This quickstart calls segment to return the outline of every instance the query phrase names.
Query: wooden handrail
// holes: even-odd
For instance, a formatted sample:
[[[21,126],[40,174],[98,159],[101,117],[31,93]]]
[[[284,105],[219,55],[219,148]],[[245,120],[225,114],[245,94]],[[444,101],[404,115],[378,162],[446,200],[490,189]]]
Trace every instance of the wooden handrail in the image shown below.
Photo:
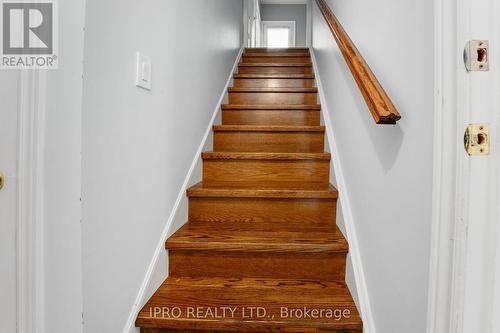
[[[326,0],[315,0],[324,17],[335,39],[352,74],[376,123],[379,124],[395,124],[401,117],[401,116],[385,91],[346,32],[325,1]]]

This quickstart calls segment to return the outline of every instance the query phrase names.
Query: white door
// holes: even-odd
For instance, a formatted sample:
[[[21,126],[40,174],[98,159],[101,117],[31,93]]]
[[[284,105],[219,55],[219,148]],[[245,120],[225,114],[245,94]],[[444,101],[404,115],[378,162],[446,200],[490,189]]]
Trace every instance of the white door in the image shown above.
[[[3,187],[0,191],[0,298],[0,311],[1,315],[0,326],[0,332],[11,333],[16,332],[16,251],[16,225],[17,181],[17,154],[18,120],[18,86],[19,74],[17,70],[0,70],[0,171],[4,178]]]
[[[295,21],[262,21],[262,46],[269,48],[284,48],[295,47]]]

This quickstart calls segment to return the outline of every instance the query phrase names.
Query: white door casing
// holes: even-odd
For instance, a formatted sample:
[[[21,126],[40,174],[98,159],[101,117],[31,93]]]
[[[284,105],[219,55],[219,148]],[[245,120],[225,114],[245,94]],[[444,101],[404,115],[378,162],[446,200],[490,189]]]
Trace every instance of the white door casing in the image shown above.
[[[2,316],[0,323],[0,332],[16,332],[17,311],[16,306],[17,301],[16,286],[16,226],[17,178],[18,180],[17,159],[18,107],[18,88],[19,74],[17,70],[9,70],[1,73],[0,80],[0,99],[1,103],[0,110],[0,170],[4,177],[4,185],[0,192],[0,300],[0,312]]]
[[[498,20],[500,5],[497,0],[437,0],[435,9],[436,48],[435,127],[433,213],[431,261],[429,287],[428,333],[499,333],[499,325],[495,319],[500,317],[500,230],[497,226],[500,215],[500,163],[498,150],[500,125],[500,74],[497,54],[500,37],[500,27]],[[489,58],[490,62],[490,72],[466,72],[462,54],[466,42],[474,39],[490,40]],[[487,123],[490,127],[490,155],[469,157],[464,150],[463,137],[466,126],[475,123]]]

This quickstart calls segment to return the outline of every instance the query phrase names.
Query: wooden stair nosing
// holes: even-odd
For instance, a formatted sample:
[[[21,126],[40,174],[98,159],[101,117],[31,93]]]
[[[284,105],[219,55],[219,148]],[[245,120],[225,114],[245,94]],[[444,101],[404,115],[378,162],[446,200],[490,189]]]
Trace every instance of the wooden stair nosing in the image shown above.
[[[229,93],[317,93],[318,91],[316,87],[308,88],[285,87],[264,88],[262,87],[229,87],[228,90]]]
[[[249,104],[251,105],[243,104],[222,104],[221,107],[222,110],[235,110],[233,111],[242,110],[277,110],[292,111],[294,110],[305,111],[303,110],[320,111],[322,106],[318,104],[314,105],[301,105],[295,104],[287,105],[283,104],[275,105],[267,105]]]
[[[315,79],[315,78],[314,74],[297,74],[291,73],[277,74],[255,73],[251,73],[245,74],[237,73],[233,75],[233,78],[238,79]]]
[[[239,67],[312,67],[312,63],[239,63]]]
[[[246,198],[275,198],[298,199],[338,199],[338,191],[331,185],[327,189],[322,188],[314,190],[310,189],[306,190],[302,189],[270,189],[248,188],[219,188],[203,187],[203,183],[201,182],[187,189],[187,193],[188,197],[220,197],[235,198],[239,197]]]
[[[256,125],[258,126],[250,125],[214,125],[212,129],[216,132],[325,132],[325,126],[290,126],[284,125],[272,126],[268,126]]]
[[[202,152],[202,159],[207,160],[213,159],[220,160],[327,160],[327,161],[331,160],[331,153],[266,153],[244,152],[212,152]]]
[[[245,48],[244,52],[268,53],[285,52],[289,53],[298,52],[309,52],[309,48],[307,47],[303,47],[283,48],[265,48],[261,47],[259,48]]]
[[[245,57],[310,57],[310,53],[308,52],[256,52],[248,52],[250,53],[244,52],[243,55]]]
[[[322,228],[318,230],[307,230],[307,227],[287,231],[281,230],[273,230],[272,225],[263,230],[260,224],[225,223],[221,226],[220,222],[201,221],[187,223],[174,233],[165,243],[166,249],[175,250],[217,251],[228,252],[277,252],[282,253],[286,252],[317,253],[348,253],[348,244],[337,226],[330,228]]]

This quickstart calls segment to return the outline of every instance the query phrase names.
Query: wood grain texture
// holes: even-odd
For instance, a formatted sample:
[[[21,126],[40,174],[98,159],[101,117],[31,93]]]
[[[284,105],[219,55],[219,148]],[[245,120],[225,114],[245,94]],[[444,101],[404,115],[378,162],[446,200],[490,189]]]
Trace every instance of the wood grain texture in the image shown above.
[[[272,52],[254,52],[246,50],[243,54],[244,57],[280,57],[278,58],[285,57],[310,57],[310,54],[308,48],[306,51],[294,52],[282,52],[278,51]]]
[[[206,187],[232,187],[251,186],[263,188],[318,188],[323,187],[328,189],[329,183],[330,158],[325,154],[308,154],[246,153],[203,153],[203,182]]]
[[[317,105],[317,88],[313,87],[307,88],[285,87],[233,87],[228,89],[229,97],[229,103],[234,104],[243,104],[250,105],[254,104],[261,105],[265,104],[269,105],[276,104],[289,104],[287,105],[294,104],[305,105],[310,104]]]
[[[203,183],[199,183],[187,189],[187,195],[190,197],[215,197],[260,198],[316,198],[320,199],[325,198],[334,199],[338,199],[338,192],[331,184],[327,190],[322,187],[318,188],[304,189],[269,189],[249,186],[245,188],[242,184],[239,188],[220,188],[206,187]]]
[[[280,74],[272,75],[246,74],[242,74],[234,78],[234,87],[241,88],[267,87],[280,88],[287,88],[291,87],[302,88],[310,88],[314,87],[314,78],[306,78],[311,75],[304,74],[306,75],[299,74],[293,75],[294,74],[286,75]],[[249,77],[250,75],[254,75],[254,77]],[[296,75],[296,78],[292,77]]]
[[[313,74],[312,64],[296,63],[288,63],[284,64],[276,63],[248,63],[246,64],[240,64],[238,71],[238,74]]]
[[[312,198],[278,197],[270,198],[266,197],[218,196],[202,196],[201,192],[196,196],[190,196],[189,201],[189,221],[215,221],[223,223],[228,222],[255,223],[266,226],[273,225],[276,229],[278,225],[282,225],[286,228],[296,225],[307,225],[312,228],[316,226],[324,226],[333,227],[335,223],[337,202],[335,198]]]
[[[137,321],[138,326],[147,327],[183,329],[191,332],[199,330],[206,332],[213,330],[220,332],[283,332],[306,333],[313,332],[362,333],[362,323],[348,289],[344,283],[301,279],[204,278],[178,278],[165,281],[154,296],[146,305],[139,315]],[[292,316],[280,313],[282,306],[291,309],[331,309],[348,310],[349,315],[341,315],[338,320],[327,320],[324,315],[319,318]],[[204,312],[200,316],[188,314],[187,309],[191,307],[218,308],[220,318],[215,320]],[[155,314],[155,308],[165,304],[170,304],[183,310],[178,318],[169,317],[164,313]],[[252,307],[262,307],[267,314],[261,318],[251,315],[243,310]],[[237,307],[233,315],[227,312],[224,316],[220,311],[223,306]]]
[[[169,250],[169,276],[174,277],[251,277],[287,279],[301,278],[306,279],[315,279],[327,281],[345,281],[345,267],[346,253],[328,253],[288,252],[246,252],[224,251]]]
[[[393,103],[380,83],[338,20],[335,16],[325,0],[315,0],[326,21],[360,90],[371,113],[374,119],[377,124],[395,124],[401,117]]]
[[[292,126],[320,126],[320,111],[312,110],[222,110],[222,125],[255,125]]]
[[[270,105],[249,105],[227,104],[223,104],[221,107],[222,110],[317,110],[321,110],[321,105],[317,104],[313,105],[294,105],[284,104],[278,105],[274,104]]]
[[[233,91],[235,90],[229,92],[229,102],[236,104],[249,104],[247,105],[255,104],[259,105],[266,104],[301,104],[299,105],[308,104],[317,104],[317,92],[295,92],[291,91],[285,92],[276,92],[270,91],[266,92],[252,91]]]
[[[289,54],[284,56],[282,55],[257,55],[259,56],[245,54],[247,55],[243,55],[241,63],[243,64],[254,63],[277,63],[275,62],[284,63],[304,63],[309,64],[311,61],[309,55],[304,56],[299,54],[297,55],[293,55]]]
[[[287,54],[294,53],[309,53],[309,48],[300,48],[296,47],[298,48],[247,48],[244,50],[244,54],[253,54],[257,53],[264,54],[270,54],[289,53]]]
[[[214,151],[202,153],[204,181],[188,188],[188,221],[164,243],[169,252],[169,277],[143,308],[136,321],[142,333],[225,333],[234,332],[261,333],[265,332],[294,333],[304,332],[361,333],[363,325],[344,280],[348,244],[336,224],[337,190],[329,184],[330,154],[324,152],[325,128],[320,125],[320,107],[318,101],[308,48],[290,49],[246,49],[238,73],[234,75],[234,86],[228,89],[229,104],[222,105],[222,125],[214,125]],[[336,318],[282,316],[283,307],[302,310],[331,311],[348,311],[349,315]],[[233,316],[193,317],[188,308],[216,309],[229,306],[241,310]],[[258,317],[245,316],[244,308],[259,307],[267,315]],[[171,308],[179,308],[178,317],[164,316]]]
[[[304,131],[298,130],[286,131],[275,127],[276,130],[261,130],[257,129],[253,130],[249,129],[243,130],[221,130],[215,129],[214,138],[214,151],[249,152],[287,152],[296,153],[303,152],[305,153],[324,152],[324,131]]]
[[[239,74],[237,73],[233,75],[233,78],[238,79],[256,79],[260,78],[277,79],[313,79],[315,78],[314,74]]]
[[[281,226],[265,225],[254,223],[227,222],[222,225],[218,222],[212,221],[191,221],[184,225],[171,237],[166,241],[166,248],[171,250],[175,249],[184,250],[203,250],[207,251],[214,250],[228,252],[263,252],[274,253],[278,252],[287,253],[299,252],[304,253],[345,253],[349,250],[347,243],[340,231],[337,227],[320,227],[310,228],[306,225],[296,225],[285,228]]]
[[[240,153],[224,152],[203,152],[201,157],[205,160],[278,160],[283,161],[306,160],[310,160],[331,161],[331,153],[246,153],[238,152]]]

